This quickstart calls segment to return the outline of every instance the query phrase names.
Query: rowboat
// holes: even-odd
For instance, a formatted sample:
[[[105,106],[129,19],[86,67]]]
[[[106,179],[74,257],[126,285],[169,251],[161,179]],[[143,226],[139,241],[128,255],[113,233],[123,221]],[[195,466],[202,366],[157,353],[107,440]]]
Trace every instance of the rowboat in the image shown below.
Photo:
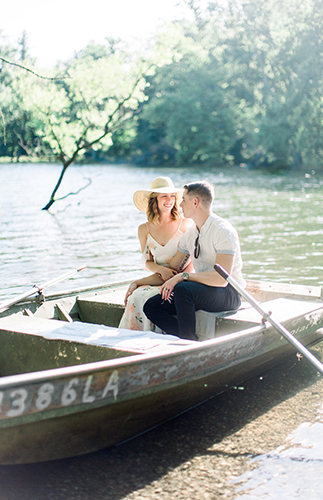
[[[118,325],[124,309],[123,302],[128,283],[122,282],[49,295],[45,298],[42,294],[23,300],[0,313],[0,464],[16,464],[38,462],[80,455],[115,445],[140,434],[230,388],[276,365],[295,352],[293,346],[284,339],[268,321],[244,299],[239,310],[219,314],[197,311],[199,341],[187,341],[168,335],[119,329]],[[323,339],[323,295],[320,287],[249,281],[247,287],[249,293],[306,347]]]

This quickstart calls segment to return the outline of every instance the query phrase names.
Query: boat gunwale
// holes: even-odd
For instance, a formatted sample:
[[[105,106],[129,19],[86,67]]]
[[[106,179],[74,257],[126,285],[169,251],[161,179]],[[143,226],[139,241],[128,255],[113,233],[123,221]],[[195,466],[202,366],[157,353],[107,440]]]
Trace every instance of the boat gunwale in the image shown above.
[[[202,341],[197,341],[187,345],[181,344],[175,345],[172,349],[168,343],[167,350],[161,350],[149,353],[142,352],[112,359],[104,360],[58,368],[54,368],[0,377],[0,390],[17,385],[26,385],[32,382],[37,383],[43,380],[52,380],[71,376],[77,374],[82,374],[98,372],[104,369],[113,369],[120,366],[127,366],[150,361],[152,359],[156,359],[166,358],[179,355],[193,351],[203,350],[209,346],[217,345],[253,334],[259,332],[264,332],[270,329],[271,325],[267,322],[262,324],[260,318],[260,323],[248,328]],[[303,301],[308,302],[310,298],[312,302],[317,305],[317,309],[313,309],[313,311],[323,308],[323,301],[321,297],[323,293],[323,288],[304,285],[299,285],[271,282],[248,280],[247,284],[262,291],[264,285],[266,291],[272,287],[277,287],[271,291],[278,294],[285,292],[287,296],[291,295],[295,298],[301,298],[302,294],[287,293],[288,289],[304,290]],[[109,290],[114,287],[119,288],[131,282],[132,281],[128,280],[88,288],[71,292],[62,292],[46,297],[46,301],[52,301],[59,297],[76,297],[81,293],[90,293],[96,290],[101,291]],[[316,292],[316,296],[309,295],[312,291]],[[37,297],[28,300],[37,300]]]
[[[323,301],[323,287],[319,285],[302,285],[290,283],[256,280],[247,280],[247,289],[251,288],[253,290],[285,294],[288,296],[302,297],[306,300],[312,300]],[[27,304],[38,302],[40,297],[43,297],[44,303],[62,298],[67,298],[94,292],[96,291],[100,293],[111,290],[111,288],[121,288],[132,283],[133,280],[124,280],[122,281],[105,283],[77,289],[58,291],[48,295],[43,294],[32,296],[25,300],[18,302],[11,307],[22,307]],[[9,311],[9,308],[0,312],[0,317]],[[295,287],[295,292],[291,291]]]
[[[8,389],[9,387],[17,385],[22,386],[31,383],[39,383],[45,380],[51,379],[51,380],[68,377],[78,374],[82,375],[99,372],[105,369],[115,369],[121,365],[127,367],[138,364],[147,363],[156,358],[159,360],[165,358],[176,357],[194,351],[202,351],[210,346],[214,346],[239,339],[259,333],[265,333],[271,325],[267,324],[261,324],[242,330],[203,341],[197,341],[188,345],[179,344],[174,346],[173,348],[169,348],[169,343],[167,350],[150,353],[140,353],[123,357],[71,366],[38,371],[0,377],[0,389]]]

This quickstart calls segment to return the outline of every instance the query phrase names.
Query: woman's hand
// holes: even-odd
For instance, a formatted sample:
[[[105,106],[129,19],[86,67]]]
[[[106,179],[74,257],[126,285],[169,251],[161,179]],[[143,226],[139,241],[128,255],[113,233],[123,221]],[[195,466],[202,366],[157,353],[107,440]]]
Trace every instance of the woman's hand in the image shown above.
[[[161,278],[164,282],[168,280],[177,274],[177,273],[178,272],[173,269],[161,266],[160,265],[160,269],[157,272],[157,273]]]
[[[131,283],[126,293],[124,301],[125,307],[127,304],[127,302],[129,297],[138,287],[139,286],[137,282],[135,281]]]
[[[178,274],[173,277],[164,283],[161,288],[160,293],[165,301],[170,299],[171,295],[176,284],[182,281],[182,274]]]

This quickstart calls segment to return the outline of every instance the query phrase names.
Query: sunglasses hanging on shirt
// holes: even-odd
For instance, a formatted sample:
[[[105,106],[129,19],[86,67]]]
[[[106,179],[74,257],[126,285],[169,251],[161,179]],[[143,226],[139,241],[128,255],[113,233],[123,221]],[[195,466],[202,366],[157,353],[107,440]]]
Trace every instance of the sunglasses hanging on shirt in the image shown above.
[[[200,254],[200,249],[199,238],[200,234],[198,232],[198,234],[195,241],[194,252],[194,258],[197,259],[198,259],[198,258]]]

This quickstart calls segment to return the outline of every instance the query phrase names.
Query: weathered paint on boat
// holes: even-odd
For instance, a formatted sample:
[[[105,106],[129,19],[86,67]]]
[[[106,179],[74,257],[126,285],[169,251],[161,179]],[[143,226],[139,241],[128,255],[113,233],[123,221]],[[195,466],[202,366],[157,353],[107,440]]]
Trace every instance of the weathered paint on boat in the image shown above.
[[[97,291],[96,301],[92,292],[58,295],[47,300],[44,305],[27,304],[39,317],[24,316],[16,310],[16,315],[0,315],[0,339],[7,342],[1,364],[4,370],[0,379],[0,463],[11,464],[50,460],[86,453],[119,443],[151,428],[209,398],[278,363],[293,352],[293,348],[269,325],[253,315],[254,311],[245,309],[229,317],[218,318],[217,326],[220,336],[203,342],[179,342],[153,349],[149,353],[85,344],[77,340],[46,339],[40,335],[44,324],[57,325],[60,321],[46,318],[58,315],[56,306],[58,301],[68,309],[67,313],[76,317],[80,312],[77,307],[77,296],[84,303],[92,302],[91,315],[96,308],[107,318],[108,304],[113,311],[121,307],[115,296],[119,289],[115,289],[108,301],[101,298],[107,293]],[[323,306],[320,290],[296,288],[287,293],[283,286],[269,291],[269,298],[293,296],[293,314],[287,311],[288,300],[283,303],[282,322],[305,346],[321,340],[323,323]],[[258,284],[254,287],[264,295],[266,286]],[[19,365],[15,375],[10,359]]]

